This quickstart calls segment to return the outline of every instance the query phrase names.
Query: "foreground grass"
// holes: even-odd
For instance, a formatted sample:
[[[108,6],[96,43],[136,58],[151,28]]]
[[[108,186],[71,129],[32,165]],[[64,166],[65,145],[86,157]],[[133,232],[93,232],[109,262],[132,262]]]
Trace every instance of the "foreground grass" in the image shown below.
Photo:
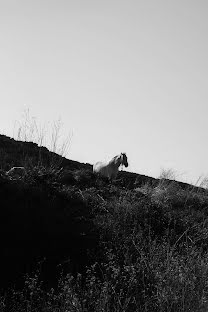
[[[116,184],[109,184],[102,180],[95,180],[90,172],[80,170],[69,174],[68,178],[69,184],[62,184],[55,181],[61,181],[61,177],[53,172],[49,175],[43,177],[45,186],[47,178],[49,183],[64,199],[75,198],[80,202],[84,203],[85,217],[93,221],[94,233],[99,233],[99,242],[91,255],[91,263],[82,273],[76,272],[60,275],[55,287],[46,289],[41,278],[41,268],[34,274],[26,275],[24,287],[20,289],[12,288],[2,292],[0,307],[1,311],[20,311],[69,312],[93,311],[97,312],[138,311],[206,311],[206,306],[208,286],[208,251],[207,247],[208,231],[208,193],[204,190],[197,190],[193,188],[183,189],[175,182],[161,181],[157,186],[143,185],[138,190],[129,190]],[[33,184],[40,175],[36,170],[28,175],[29,182]]]

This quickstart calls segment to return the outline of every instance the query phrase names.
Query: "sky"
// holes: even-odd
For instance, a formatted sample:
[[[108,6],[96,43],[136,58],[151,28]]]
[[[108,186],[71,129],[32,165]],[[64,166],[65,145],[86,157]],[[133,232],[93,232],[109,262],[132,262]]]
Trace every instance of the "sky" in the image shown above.
[[[208,176],[208,124],[207,120],[208,110],[208,2],[204,0],[124,0],[87,0],[0,0],[0,132],[12,137],[17,137],[18,126],[24,121],[25,111],[29,112],[31,118],[37,120],[38,125],[47,125],[47,135],[51,130],[51,124],[61,119],[62,131],[61,140],[70,135],[70,147],[65,157],[79,161],[92,164],[97,161],[107,161],[121,152],[126,152],[129,163],[129,171],[158,178],[162,170],[173,170],[177,180],[194,183],[200,178]]]

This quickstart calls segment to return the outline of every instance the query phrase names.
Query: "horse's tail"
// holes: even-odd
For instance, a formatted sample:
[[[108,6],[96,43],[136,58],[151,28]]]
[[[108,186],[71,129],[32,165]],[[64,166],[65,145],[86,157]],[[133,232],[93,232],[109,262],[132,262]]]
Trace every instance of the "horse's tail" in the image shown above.
[[[93,173],[98,173],[99,172],[98,163],[95,163],[93,166]]]

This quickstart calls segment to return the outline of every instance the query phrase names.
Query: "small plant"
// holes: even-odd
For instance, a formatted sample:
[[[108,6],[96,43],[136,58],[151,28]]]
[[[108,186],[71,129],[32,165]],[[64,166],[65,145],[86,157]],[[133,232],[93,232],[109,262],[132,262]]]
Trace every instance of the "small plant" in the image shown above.
[[[47,126],[42,124],[37,121],[37,118],[31,116],[29,109],[25,109],[23,113],[23,117],[21,121],[15,123],[14,132],[14,136],[18,141],[31,142],[36,143],[40,148],[45,146],[51,151],[50,156],[50,162],[49,166],[53,168],[57,168],[61,165],[62,159],[68,152],[70,146],[71,140],[71,134],[67,135],[63,141],[62,137],[61,132],[63,124],[60,119],[56,120],[52,124]],[[35,165],[40,164],[40,166],[45,166],[44,158],[42,154],[41,149],[39,149],[39,158]],[[25,157],[25,161],[27,166],[27,161],[31,161]]]
[[[176,174],[176,172],[172,169],[162,169],[160,175],[159,174],[159,179],[163,180],[164,179],[175,180]]]

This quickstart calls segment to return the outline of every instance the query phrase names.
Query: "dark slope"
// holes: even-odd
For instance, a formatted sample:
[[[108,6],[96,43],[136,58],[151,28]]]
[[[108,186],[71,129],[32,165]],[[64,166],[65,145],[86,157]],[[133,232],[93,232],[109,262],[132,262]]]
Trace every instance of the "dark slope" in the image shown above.
[[[45,147],[38,147],[37,143],[29,142],[17,141],[12,138],[8,137],[4,135],[0,135],[0,165],[2,170],[7,170],[13,166],[36,165],[41,164],[45,166],[56,165],[66,167],[71,170],[78,169],[90,169],[92,165],[80,163],[76,161],[70,160],[55,153],[51,152]]]
[[[104,251],[101,247],[104,238],[109,241],[111,233],[105,226],[112,218],[113,222],[108,226],[113,228],[113,223],[119,221],[119,216],[113,220],[123,202],[129,210],[129,220],[137,218],[142,225],[147,219],[154,235],[159,235],[164,232],[167,225],[172,227],[176,234],[180,235],[185,229],[182,221],[170,221],[169,213],[162,212],[160,204],[152,203],[154,198],[143,197],[142,192],[135,192],[135,188],[149,185],[153,190],[158,184],[160,180],[129,172],[119,172],[118,181],[110,183],[104,179],[98,179],[92,172],[92,166],[67,159],[49,151],[44,147],[39,147],[33,142],[19,142],[5,136],[0,135],[0,164],[1,168],[0,177],[0,243],[1,247],[0,268],[0,287],[6,287],[12,284],[17,284],[22,281],[22,274],[29,273],[35,269],[37,262],[45,260],[42,265],[43,279],[50,284],[54,282],[61,267],[67,272],[85,272],[86,266],[98,261],[102,261]],[[171,188],[170,206],[170,211],[184,207],[190,211],[191,207],[206,207],[207,200],[200,201],[198,197],[181,195],[184,200],[175,200],[174,195],[177,190],[190,189],[188,184],[176,182]],[[27,176],[20,178],[10,178],[4,172],[13,166],[25,166],[27,170]],[[105,222],[101,222],[102,218],[107,218]],[[191,187],[192,191],[199,189]]]
[[[48,150],[46,147],[38,147],[37,143],[29,142],[17,141],[12,138],[8,137],[4,135],[0,135],[0,168],[4,170],[8,170],[14,166],[27,166],[31,167],[35,166],[40,165],[47,167],[52,166],[50,167],[63,168],[71,171],[78,170],[83,170],[92,171],[92,165],[88,163],[80,163],[80,162],[68,159]],[[151,185],[157,185],[160,180],[151,177],[140,174],[125,171],[121,171],[118,176],[118,180],[121,179],[123,180],[117,183],[128,188],[133,189],[147,183]],[[182,189],[190,188],[190,184],[185,183],[177,181],[177,183]]]

